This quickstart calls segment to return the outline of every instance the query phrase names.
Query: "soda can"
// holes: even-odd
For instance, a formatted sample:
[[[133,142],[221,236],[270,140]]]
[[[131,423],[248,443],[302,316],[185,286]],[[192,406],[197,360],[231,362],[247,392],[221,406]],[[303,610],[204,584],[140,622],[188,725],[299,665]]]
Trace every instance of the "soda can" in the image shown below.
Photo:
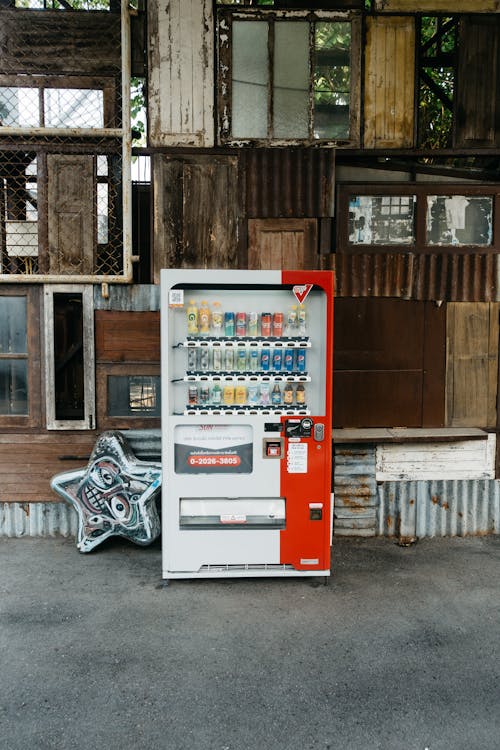
[[[199,401],[200,405],[208,404],[210,399],[210,395],[209,386],[204,384],[200,386],[199,397]]]
[[[260,362],[261,368],[262,371],[266,372],[270,370],[270,367],[271,353],[269,349],[263,349],[261,353],[261,358]]]
[[[220,371],[222,368],[222,353],[220,348],[216,347],[213,350],[213,370],[216,371]]]
[[[282,337],[283,333],[283,323],[284,317],[282,312],[275,312],[273,316],[272,329],[272,335],[278,338]]]
[[[200,351],[199,363],[200,371],[205,372],[209,369],[209,351],[207,347],[203,347]]]
[[[249,370],[254,372],[259,369],[259,350],[255,347],[250,348],[249,361]]]
[[[224,315],[224,330],[225,336],[229,337],[233,337],[235,334],[235,318],[233,312],[225,312]]]
[[[261,316],[261,335],[264,337],[269,337],[271,334],[271,313],[263,312]]]
[[[198,403],[198,387],[194,385],[193,386],[189,386],[188,393],[188,404],[191,405],[197,405]]]
[[[188,370],[192,371],[196,370],[197,366],[197,353],[195,348],[188,348]]]
[[[282,350],[278,348],[274,349],[272,359],[272,366],[274,371],[278,372],[282,370]]]
[[[258,335],[258,323],[259,317],[257,312],[250,312],[248,316],[248,336],[254,337]]]
[[[226,371],[230,371],[234,370],[234,352],[232,348],[227,348],[225,351],[225,360],[224,364],[225,368]]]
[[[236,369],[239,371],[245,371],[247,367],[247,358],[246,349],[240,347],[237,351]]]
[[[294,366],[294,350],[290,348],[286,348],[284,356],[284,368],[286,372],[293,372]]]
[[[297,370],[302,373],[306,371],[306,353],[305,349],[298,349],[297,352]]]
[[[236,315],[236,321],[235,328],[236,336],[246,336],[246,313],[242,312],[238,312]]]

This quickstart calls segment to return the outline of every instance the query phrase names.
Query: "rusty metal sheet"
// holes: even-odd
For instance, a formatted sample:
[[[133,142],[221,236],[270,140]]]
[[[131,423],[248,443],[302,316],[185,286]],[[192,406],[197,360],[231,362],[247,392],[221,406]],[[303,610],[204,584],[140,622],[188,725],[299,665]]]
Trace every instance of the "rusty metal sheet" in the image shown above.
[[[391,537],[416,538],[496,534],[500,533],[500,480],[431,480],[429,481],[397,481],[385,482],[378,485],[378,493],[380,504],[378,534]]]
[[[22,537],[29,536],[33,537],[76,536],[77,526],[77,516],[74,510],[66,503],[56,502],[21,503],[15,502],[1,502],[0,507],[0,537]],[[47,495],[50,491],[47,484]]]
[[[278,149],[262,148],[264,149],[245,149],[241,154],[241,163],[245,173],[247,218],[308,218],[333,217],[334,195],[335,149],[296,148]]]
[[[375,476],[375,445],[344,445],[335,445],[334,467],[334,490],[335,498],[334,521],[334,535],[339,536],[374,536],[376,532],[378,503]]]
[[[337,278],[337,297],[392,297],[419,300],[466,301],[496,301],[498,297],[498,273],[499,257],[494,254],[442,254],[382,253],[350,254],[337,253],[335,263]]]

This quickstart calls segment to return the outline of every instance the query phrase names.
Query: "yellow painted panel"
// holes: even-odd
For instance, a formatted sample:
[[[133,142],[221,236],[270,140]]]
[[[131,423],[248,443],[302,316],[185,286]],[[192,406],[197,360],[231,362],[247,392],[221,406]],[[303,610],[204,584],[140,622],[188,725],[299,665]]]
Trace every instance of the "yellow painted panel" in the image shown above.
[[[500,12],[500,0],[376,0],[375,4],[376,10],[381,11],[393,12],[397,11],[412,12],[431,12],[435,11],[442,12],[459,13],[463,12],[486,13],[496,13]]]
[[[415,46],[415,22],[413,17],[367,17],[367,34],[364,107],[365,117],[364,144],[365,148],[400,148],[413,146],[414,132],[414,68]]]

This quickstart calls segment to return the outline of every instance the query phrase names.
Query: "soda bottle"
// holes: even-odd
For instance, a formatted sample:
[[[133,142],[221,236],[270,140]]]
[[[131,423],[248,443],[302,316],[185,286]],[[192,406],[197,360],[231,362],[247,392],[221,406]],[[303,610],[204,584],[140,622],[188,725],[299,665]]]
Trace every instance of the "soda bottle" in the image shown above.
[[[261,316],[261,335],[264,337],[269,337],[271,334],[271,313],[263,312]]]
[[[190,347],[189,349],[188,347],[187,367],[189,371],[193,371],[197,369],[197,352],[195,348]]]
[[[246,386],[242,385],[237,385],[235,391],[235,404],[242,405],[246,403],[247,395],[247,390]]]
[[[220,371],[222,368],[222,353],[220,348],[218,347],[214,347],[213,352],[213,370],[216,371]]]
[[[237,357],[236,364],[237,370],[242,371],[246,371],[247,361],[247,356],[245,348],[239,348],[237,351]]]
[[[246,313],[242,312],[238,312],[236,315],[236,321],[235,328],[236,336],[246,336]]]
[[[272,361],[272,367],[275,372],[280,372],[282,368],[282,351],[279,347],[273,350]]]
[[[217,302],[213,302],[212,308],[212,312],[211,316],[214,335],[219,336],[221,335],[223,326],[223,313],[221,307],[221,303],[216,301]]]
[[[214,384],[214,385],[212,389],[211,396],[211,400],[213,405],[220,405],[222,400],[222,391],[218,383]]]
[[[259,388],[257,385],[250,385],[248,388],[248,400],[249,404],[258,404],[259,402],[260,395]]]
[[[187,329],[188,335],[197,335],[199,330],[198,327],[198,309],[195,301],[190,299],[189,304],[187,311]]]
[[[297,405],[304,405],[306,400],[306,397],[305,388],[303,384],[299,384],[297,387],[295,396]]]
[[[209,367],[209,351],[207,347],[203,347],[200,351],[199,363],[200,371],[204,372],[208,371]]]
[[[299,333],[302,336],[306,335],[307,331],[307,318],[305,305],[301,304],[299,306],[297,319],[298,323],[298,327]]]
[[[298,372],[304,373],[306,370],[306,350],[301,348],[297,350],[297,368]]]
[[[284,317],[282,312],[275,312],[273,316],[272,329],[272,333],[274,337],[280,338],[283,334],[283,317]]]
[[[232,348],[228,347],[225,351],[225,360],[224,367],[225,365],[225,370],[230,372],[230,371],[234,370],[234,352]]]
[[[276,383],[273,388],[271,395],[271,401],[273,405],[277,405],[281,404],[281,392],[280,387],[278,383]]]
[[[198,390],[197,386],[189,386],[188,391],[188,404],[190,405],[194,405],[198,404]]]
[[[259,350],[255,347],[250,348],[249,361],[249,369],[254,372],[259,369]]]
[[[199,399],[199,403],[205,405],[209,403],[210,395],[209,389],[208,385],[204,384],[200,386]]]
[[[226,337],[233,337],[235,334],[235,324],[234,313],[230,312],[226,312],[224,315],[224,333]]]
[[[284,367],[285,371],[289,372],[293,372],[294,364],[294,350],[291,348],[286,348],[284,356]]]
[[[270,401],[270,386],[267,382],[260,385],[260,401],[261,405],[265,406],[269,405]]]
[[[289,383],[288,382],[285,386],[283,396],[283,400],[285,404],[290,405],[288,404],[293,404],[293,386]]]
[[[297,306],[293,305],[289,310],[287,316],[287,335],[291,336],[295,335],[297,326]]]
[[[208,304],[206,301],[202,301],[200,306],[198,315],[199,319],[199,331],[201,335],[208,335],[210,332],[210,309]]]
[[[250,312],[248,315],[248,336],[254,337],[258,335],[258,312]]]
[[[263,348],[261,354],[261,370],[265,372],[269,371],[270,370],[271,358],[271,353],[269,349],[265,348]]]
[[[223,395],[223,401],[225,405],[232,405],[234,402],[235,395],[235,391],[234,386],[224,386]]]

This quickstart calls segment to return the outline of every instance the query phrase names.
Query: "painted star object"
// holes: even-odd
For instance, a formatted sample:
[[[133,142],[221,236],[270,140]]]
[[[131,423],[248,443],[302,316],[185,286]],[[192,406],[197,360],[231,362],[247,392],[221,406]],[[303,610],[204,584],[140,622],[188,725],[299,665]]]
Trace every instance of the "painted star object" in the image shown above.
[[[89,552],[110,536],[122,536],[139,545],[148,545],[160,535],[160,522],[155,501],[161,490],[161,464],[137,460],[121,432],[109,431],[102,434],[97,440],[86,468],[59,474],[51,479],[51,488],[75,508],[79,518],[77,541],[77,547],[82,552]]]

